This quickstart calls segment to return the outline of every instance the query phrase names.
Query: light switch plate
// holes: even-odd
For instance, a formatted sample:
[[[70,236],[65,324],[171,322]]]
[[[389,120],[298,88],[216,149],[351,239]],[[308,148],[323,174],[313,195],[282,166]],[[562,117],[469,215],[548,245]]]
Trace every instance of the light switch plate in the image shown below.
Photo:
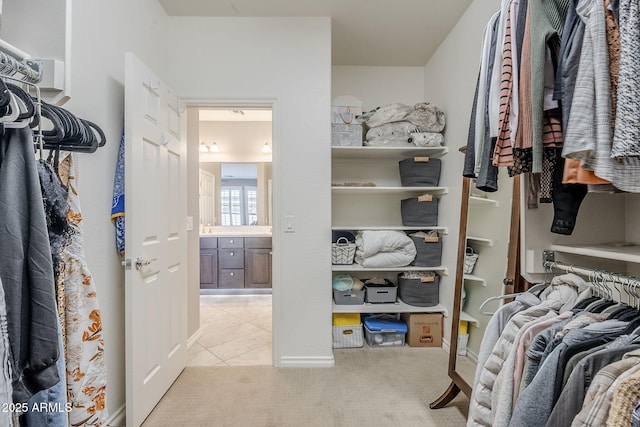
[[[189,231],[193,231],[193,217],[191,216],[187,216],[186,221],[186,230]]]
[[[294,233],[295,231],[295,217],[291,215],[285,215],[284,220],[284,232],[289,233]]]

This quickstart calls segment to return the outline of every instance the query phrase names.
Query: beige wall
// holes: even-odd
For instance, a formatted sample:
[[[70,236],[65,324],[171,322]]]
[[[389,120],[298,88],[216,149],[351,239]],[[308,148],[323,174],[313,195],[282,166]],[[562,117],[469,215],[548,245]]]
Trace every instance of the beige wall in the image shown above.
[[[330,205],[330,144],[331,24],[329,18],[207,18],[171,17],[169,38],[170,76],[177,94],[198,103],[232,101],[237,105],[239,101],[273,103],[273,180],[274,190],[273,319],[279,328],[274,330],[274,363],[278,366],[333,366],[331,335],[331,270],[329,237],[331,216]],[[295,216],[296,233],[283,233],[281,223],[285,215]]]

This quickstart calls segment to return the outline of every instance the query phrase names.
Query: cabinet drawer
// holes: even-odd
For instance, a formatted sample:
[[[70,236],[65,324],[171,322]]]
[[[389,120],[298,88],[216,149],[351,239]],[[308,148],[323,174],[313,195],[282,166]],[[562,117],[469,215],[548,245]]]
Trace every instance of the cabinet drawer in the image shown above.
[[[240,269],[244,268],[244,249],[218,249],[218,263],[220,268],[227,268]]]
[[[245,248],[271,249],[272,245],[272,239],[269,237],[249,237],[245,239]]]
[[[244,269],[219,269],[219,288],[244,288]]]
[[[203,249],[214,249],[218,247],[217,242],[218,238],[214,237],[200,237],[200,248]]]
[[[218,247],[221,248],[243,248],[243,238],[241,237],[218,237]]]

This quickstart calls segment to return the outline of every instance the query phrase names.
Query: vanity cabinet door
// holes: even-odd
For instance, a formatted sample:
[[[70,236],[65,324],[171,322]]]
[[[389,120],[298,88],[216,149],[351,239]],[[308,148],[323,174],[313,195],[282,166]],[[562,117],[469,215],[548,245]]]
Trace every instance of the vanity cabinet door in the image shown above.
[[[213,237],[200,237],[200,289],[213,289],[218,288],[218,265],[217,242],[217,238]]]
[[[249,249],[245,249],[245,288],[272,288],[272,283],[271,279],[272,275],[272,262],[271,249],[260,249],[253,248]]]
[[[213,289],[218,288],[218,283],[217,279],[218,273],[218,257],[216,249],[201,249],[200,254],[200,289]]]

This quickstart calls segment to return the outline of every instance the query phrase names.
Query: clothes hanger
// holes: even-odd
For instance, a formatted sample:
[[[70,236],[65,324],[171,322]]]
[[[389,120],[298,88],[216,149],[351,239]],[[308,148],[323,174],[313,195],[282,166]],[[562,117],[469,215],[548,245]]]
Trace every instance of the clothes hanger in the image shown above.
[[[607,274],[608,279],[605,283],[609,283],[612,288],[616,290],[618,294],[618,298],[616,303],[606,308],[602,312],[602,314],[606,314],[611,316],[615,313],[620,311],[620,309],[625,309],[631,308],[622,302],[622,294],[620,290],[616,285],[619,279],[617,275]]]
[[[23,89],[18,86],[11,83],[6,83],[6,85],[13,95],[17,97],[18,103],[25,108],[18,118],[18,120],[32,119],[36,115],[35,106],[31,98]]]
[[[590,276],[590,282],[595,289],[597,289],[597,294],[599,295],[599,299],[593,302],[586,307],[585,306],[585,310],[594,313],[599,313],[607,307],[615,303],[607,299],[607,290],[601,281],[604,276],[604,272],[599,270],[595,270]]]

